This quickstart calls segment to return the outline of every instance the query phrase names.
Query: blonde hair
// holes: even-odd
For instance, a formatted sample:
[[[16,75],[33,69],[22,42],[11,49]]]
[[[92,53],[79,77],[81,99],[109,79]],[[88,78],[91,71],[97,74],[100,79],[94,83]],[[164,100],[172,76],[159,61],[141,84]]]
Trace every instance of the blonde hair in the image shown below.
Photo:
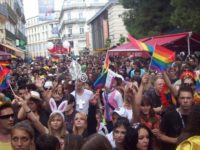
[[[52,114],[51,114],[48,121],[48,126],[49,134],[52,135],[53,135],[53,132],[51,127],[51,123],[52,119],[56,116],[60,116],[62,119],[62,123],[60,131],[60,137],[63,138],[66,136],[67,132],[65,123],[63,118],[60,113],[56,113],[56,112]]]
[[[87,127],[87,115],[86,114],[82,112],[77,112],[79,113],[76,113],[74,120],[73,130],[73,134],[76,135],[80,135],[79,131],[78,133],[79,129],[75,126],[75,120],[78,114],[79,116],[80,114],[81,120],[82,118],[85,122],[85,126],[83,128],[83,133]]]

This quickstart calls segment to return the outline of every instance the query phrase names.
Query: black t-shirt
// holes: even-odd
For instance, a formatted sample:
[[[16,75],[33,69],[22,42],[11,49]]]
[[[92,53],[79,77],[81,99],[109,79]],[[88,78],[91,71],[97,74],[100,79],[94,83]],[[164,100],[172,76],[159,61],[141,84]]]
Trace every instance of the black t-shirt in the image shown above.
[[[150,89],[144,93],[145,96],[150,97],[151,100],[154,108],[162,106],[161,105],[161,103],[160,96],[156,94],[155,89],[152,88]]]
[[[182,130],[187,123],[187,117],[188,119],[187,115],[181,115],[180,117],[180,115],[175,108],[174,110],[166,112],[161,119],[160,130],[166,135],[170,137],[176,137],[180,136]],[[174,150],[176,149],[176,145],[174,144],[165,143],[163,142],[162,146],[162,150]]]

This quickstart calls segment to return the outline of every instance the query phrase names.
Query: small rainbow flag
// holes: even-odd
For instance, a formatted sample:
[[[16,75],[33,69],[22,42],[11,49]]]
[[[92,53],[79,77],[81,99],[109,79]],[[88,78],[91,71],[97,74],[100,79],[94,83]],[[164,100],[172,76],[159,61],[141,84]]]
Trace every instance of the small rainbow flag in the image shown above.
[[[145,43],[138,40],[137,40],[130,35],[128,35],[128,38],[129,40],[137,49],[146,51],[152,53],[153,53],[154,49],[154,47],[150,45],[145,44]]]
[[[194,99],[195,102],[200,102],[200,83],[199,74],[197,73],[195,73],[195,78],[194,76],[195,80],[195,84],[196,82],[195,86]]]
[[[11,70],[7,68],[0,65],[0,84],[2,84],[2,83],[5,79],[6,75],[8,75],[8,74],[10,71]]]
[[[106,82],[106,80],[107,76],[110,63],[110,60],[107,52],[106,56],[102,70],[101,74],[99,76],[96,81],[95,81],[93,85],[95,89],[103,88]]]
[[[158,45],[157,46],[156,44],[155,49],[153,53],[151,62],[150,67],[152,69],[158,71],[163,71],[167,69],[175,59],[175,52],[172,51],[162,46]]]
[[[199,76],[196,72],[195,77],[195,84],[196,82],[195,88],[195,92],[200,93],[200,81]]]

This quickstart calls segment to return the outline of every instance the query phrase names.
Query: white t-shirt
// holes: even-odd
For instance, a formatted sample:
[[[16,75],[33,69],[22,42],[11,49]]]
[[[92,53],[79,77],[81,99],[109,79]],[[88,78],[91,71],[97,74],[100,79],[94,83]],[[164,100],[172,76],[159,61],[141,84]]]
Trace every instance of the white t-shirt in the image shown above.
[[[133,113],[132,109],[128,109],[124,107],[126,113],[126,117],[129,121],[130,123],[132,121]]]
[[[92,97],[93,96],[93,92],[89,90],[85,89],[84,90],[84,91],[82,95],[75,94],[75,92],[74,90],[71,94],[75,97],[76,101],[76,111],[80,112],[84,112],[84,113],[88,114],[89,102],[89,101]]]
[[[115,148],[116,146],[115,140],[113,138],[113,132],[110,132],[110,133],[106,135],[106,136],[108,140],[112,146],[112,148]]]

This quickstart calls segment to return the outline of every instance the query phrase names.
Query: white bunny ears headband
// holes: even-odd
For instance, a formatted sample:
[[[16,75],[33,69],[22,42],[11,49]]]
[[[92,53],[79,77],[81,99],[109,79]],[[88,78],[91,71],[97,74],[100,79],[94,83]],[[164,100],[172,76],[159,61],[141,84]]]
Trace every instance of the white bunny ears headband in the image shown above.
[[[64,120],[64,116],[63,113],[66,109],[67,105],[67,101],[66,100],[62,101],[60,105],[59,104],[58,108],[55,101],[52,97],[49,102],[50,107],[52,112],[50,115],[50,116],[55,113],[57,113],[61,115]]]

